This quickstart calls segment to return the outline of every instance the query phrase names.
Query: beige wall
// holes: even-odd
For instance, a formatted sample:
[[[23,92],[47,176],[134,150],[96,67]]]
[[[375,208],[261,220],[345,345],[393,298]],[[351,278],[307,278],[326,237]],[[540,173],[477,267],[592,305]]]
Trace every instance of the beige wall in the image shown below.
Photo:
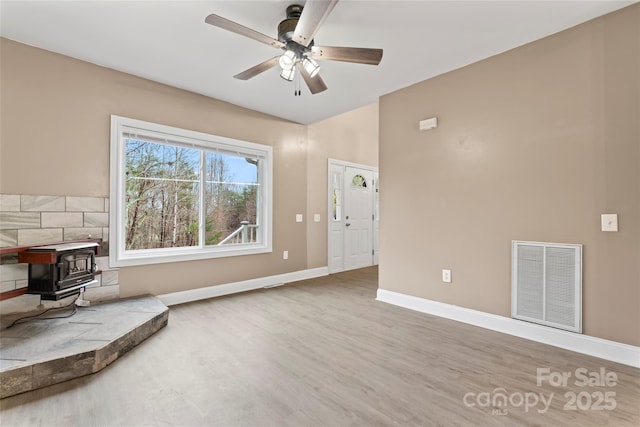
[[[307,225],[307,233],[308,239],[307,250],[308,264],[310,268],[323,266],[327,266],[327,223],[328,207],[327,180],[328,158],[378,167],[378,125],[379,107],[378,102],[316,123],[308,126],[308,192],[307,211],[309,215],[309,221]],[[313,222],[313,216],[316,212],[321,214],[321,221],[317,223]]]
[[[126,268],[120,270],[120,294],[124,296],[148,293],[158,294],[307,269],[306,225],[295,222],[295,213],[307,213],[307,127],[202,96],[24,45],[1,38],[1,110],[0,193],[12,194],[109,197],[109,135],[110,115],[114,114],[274,146],[274,250],[272,254]],[[289,250],[289,260],[282,260],[282,250]]]
[[[255,278],[327,265],[326,190],[327,158],[377,166],[378,120],[378,103],[306,127],[219,101],[4,39],[0,39],[1,59],[1,75],[0,194],[109,197],[109,135],[110,115],[115,114],[268,145],[274,147],[274,238],[272,254],[122,268],[119,273],[120,295],[159,294]],[[72,161],[69,169],[63,173],[59,165],[64,161]],[[306,222],[295,223],[296,213],[303,213]],[[313,222],[313,213],[321,213],[321,223]],[[289,251],[289,260],[282,260],[283,250]]]
[[[583,244],[583,330],[585,334],[640,346],[640,24],[640,5],[635,5],[550,37],[382,97],[380,101],[381,244],[380,288],[510,317],[510,241],[521,240]],[[619,233],[600,232],[601,213],[618,213],[620,225]],[[440,127],[431,131],[418,131],[419,120],[437,115]],[[442,268],[452,268],[453,284],[441,283]]]

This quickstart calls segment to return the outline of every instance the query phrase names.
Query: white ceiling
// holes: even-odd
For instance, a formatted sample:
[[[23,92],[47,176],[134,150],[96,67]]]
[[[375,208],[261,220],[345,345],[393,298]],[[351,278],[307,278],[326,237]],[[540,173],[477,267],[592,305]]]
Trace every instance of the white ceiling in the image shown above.
[[[206,24],[203,19],[212,12],[277,39],[277,24],[284,19],[287,5],[304,3],[296,0],[232,1],[20,1],[2,0],[0,4],[0,32],[3,37],[160,82],[300,123],[309,124],[374,102],[382,95],[530,42],[631,4],[636,1],[403,1],[395,0],[379,1],[341,0],[315,36],[316,45],[384,48],[384,55],[380,66],[321,61],[321,74],[329,90],[312,96],[301,81],[302,96],[294,97],[294,84],[280,79],[277,67],[246,81],[234,79],[233,75],[276,55],[281,51],[244,37]]]

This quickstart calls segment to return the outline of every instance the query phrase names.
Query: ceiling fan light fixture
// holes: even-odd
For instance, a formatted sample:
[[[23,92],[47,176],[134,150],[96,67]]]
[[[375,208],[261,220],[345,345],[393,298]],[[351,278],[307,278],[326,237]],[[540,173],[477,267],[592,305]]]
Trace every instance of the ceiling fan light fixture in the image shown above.
[[[296,59],[296,55],[294,51],[290,50],[286,50],[283,55],[281,55],[278,61],[279,64],[283,71],[284,70],[288,70],[292,69],[295,63]]]
[[[204,19],[207,24],[268,45],[279,50],[279,54],[232,77],[242,80],[248,80],[279,65],[281,69],[280,77],[288,81],[292,81],[301,76],[312,95],[322,92],[328,88],[319,74],[320,67],[313,58],[336,61],[375,65],[379,64],[382,58],[383,49],[333,46],[320,47],[315,44],[314,37],[318,30],[339,0],[308,0],[304,5],[294,4],[287,7],[285,20],[281,21],[278,27],[278,38],[276,39],[218,15],[210,14]],[[300,94],[299,83],[295,93]],[[296,76],[296,71],[300,72],[300,76]]]
[[[281,73],[280,72],[280,77],[288,81],[292,81],[294,79],[295,71],[295,66],[293,66],[288,69],[283,69]]]
[[[315,77],[318,73],[320,70],[318,63],[314,60],[305,56],[303,60],[302,59],[302,64],[305,69],[311,78]]]

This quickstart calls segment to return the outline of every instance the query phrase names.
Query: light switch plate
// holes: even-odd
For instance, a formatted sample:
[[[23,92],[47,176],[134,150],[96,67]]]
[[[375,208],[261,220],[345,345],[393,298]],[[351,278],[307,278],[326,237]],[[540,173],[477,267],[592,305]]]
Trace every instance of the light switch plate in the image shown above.
[[[301,214],[296,214],[296,222],[303,222],[303,215]]]
[[[314,222],[320,222],[321,218],[320,214],[314,214]]]
[[[618,232],[618,219],[617,214],[601,214],[601,227],[602,231],[614,232]]]

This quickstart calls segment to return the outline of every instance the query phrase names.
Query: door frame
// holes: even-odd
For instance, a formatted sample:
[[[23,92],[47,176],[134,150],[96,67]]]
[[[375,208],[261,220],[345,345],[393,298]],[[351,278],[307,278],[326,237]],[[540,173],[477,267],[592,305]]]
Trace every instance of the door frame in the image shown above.
[[[346,190],[345,173],[346,167],[358,168],[372,172],[374,182],[372,182],[372,210],[373,214],[372,223],[372,265],[378,265],[378,259],[379,207],[379,172],[377,167],[335,159],[329,158],[327,166],[327,262],[329,273],[334,273],[345,271],[344,253],[346,229],[344,215],[341,215],[340,224],[341,232],[341,243],[337,242],[341,247],[341,256],[339,261],[334,261],[334,236],[333,229],[337,222],[333,220],[333,180],[332,171],[333,167],[342,169],[342,188],[340,205],[344,207],[344,195]]]

